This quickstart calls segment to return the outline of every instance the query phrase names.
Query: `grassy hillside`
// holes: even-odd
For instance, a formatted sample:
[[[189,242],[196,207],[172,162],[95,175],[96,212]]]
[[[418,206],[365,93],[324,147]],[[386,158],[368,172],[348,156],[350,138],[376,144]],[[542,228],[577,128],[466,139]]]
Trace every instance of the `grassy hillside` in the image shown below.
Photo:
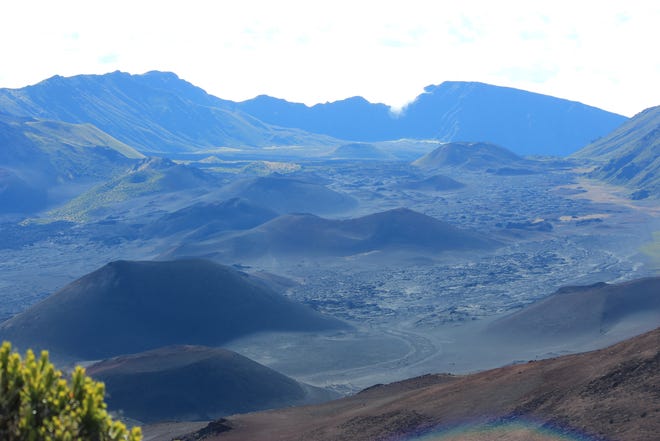
[[[46,163],[52,167],[54,172],[62,176],[68,175],[97,175],[108,176],[103,171],[107,164],[94,164],[103,159],[107,162],[114,158],[140,159],[145,157],[131,147],[119,141],[90,124],[71,124],[60,121],[35,119],[27,117],[21,117],[0,113],[0,138],[3,143],[3,148],[0,152],[0,165],[18,167]]]
[[[656,270],[656,271],[660,272],[660,231],[655,231],[652,235],[652,240],[641,248],[641,252],[648,257],[650,266]]]
[[[84,192],[65,204],[52,210],[47,213],[48,218],[76,222],[87,222],[114,214],[117,204],[143,196],[158,195],[190,189],[202,189],[207,188],[215,183],[215,179],[210,175],[196,168],[177,164],[169,160],[161,158],[149,158],[139,162],[125,172]]]
[[[645,110],[634,117],[609,134],[601,138],[572,155],[576,158],[595,162],[597,166],[590,176],[615,184],[629,186],[633,191],[633,197],[642,199],[647,197],[660,198],[660,105]]]
[[[45,147],[54,142],[58,142],[63,145],[68,145],[74,147],[87,148],[103,146],[113,150],[128,158],[139,159],[145,157],[133,148],[119,141],[90,124],[71,124],[58,121],[52,121],[36,120],[25,124],[32,129],[26,133],[26,134],[37,143]]]
[[[25,209],[36,210],[46,205],[49,199],[49,192],[53,186],[105,180],[126,170],[144,156],[129,146],[124,144],[89,124],[71,124],[58,121],[39,120],[14,116],[0,113],[0,182],[0,212]]]

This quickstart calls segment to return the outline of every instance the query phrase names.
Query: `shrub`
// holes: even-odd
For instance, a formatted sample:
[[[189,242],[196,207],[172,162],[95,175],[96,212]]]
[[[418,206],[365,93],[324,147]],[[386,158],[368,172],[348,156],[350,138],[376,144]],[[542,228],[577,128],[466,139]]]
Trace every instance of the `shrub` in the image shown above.
[[[47,351],[43,351],[38,359],[31,350],[27,350],[24,361],[19,354],[13,351],[10,344],[5,341],[0,349],[0,441],[140,441],[142,437],[140,428],[133,428],[130,432],[122,422],[112,420],[106,409],[104,398],[104,385],[89,378],[82,367],[76,367],[69,382],[64,379],[61,371],[57,370],[49,360]]]

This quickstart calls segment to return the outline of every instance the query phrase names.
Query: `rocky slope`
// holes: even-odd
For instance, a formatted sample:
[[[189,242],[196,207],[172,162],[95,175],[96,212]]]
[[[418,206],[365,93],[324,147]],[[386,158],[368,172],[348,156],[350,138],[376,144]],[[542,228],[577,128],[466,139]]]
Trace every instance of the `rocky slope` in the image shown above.
[[[660,429],[660,328],[650,332],[598,351],[509,366],[466,376],[429,375],[387,385],[370,388],[354,396],[320,405],[233,416],[217,423],[204,440],[305,440],[310,441],[333,440],[422,440],[421,435],[436,432],[437,436],[422,439],[478,440],[495,438],[490,428],[501,426],[497,439],[509,440],[526,439],[562,440],[569,439],[647,441],[656,440]],[[453,432],[453,437],[442,438],[459,427],[463,433]],[[186,440],[197,439],[190,435]]]

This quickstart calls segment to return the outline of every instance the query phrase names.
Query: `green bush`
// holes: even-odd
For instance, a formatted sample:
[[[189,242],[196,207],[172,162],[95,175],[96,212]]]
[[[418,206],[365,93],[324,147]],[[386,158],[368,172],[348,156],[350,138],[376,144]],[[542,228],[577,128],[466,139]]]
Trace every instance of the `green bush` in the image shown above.
[[[64,379],[61,371],[55,369],[54,365],[50,362],[46,351],[37,359],[32,351],[28,350],[23,361],[19,354],[13,351],[10,344],[5,341],[0,349],[0,441],[140,441],[142,437],[140,428],[133,428],[130,432],[122,422],[112,420],[106,409],[104,398],[104,385],[89,378],[82,367],[76,367],[69,382]]]

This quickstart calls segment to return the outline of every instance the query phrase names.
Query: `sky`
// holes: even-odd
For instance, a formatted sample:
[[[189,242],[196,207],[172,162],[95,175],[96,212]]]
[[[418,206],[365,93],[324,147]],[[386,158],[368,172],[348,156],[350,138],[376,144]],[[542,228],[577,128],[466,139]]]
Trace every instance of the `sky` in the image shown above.
[[[399,108],[423,92],[425,86],[446,81],[473,81],[518,88],[577,101],[628,116],[660,103],[660,1],[650,0],[552,0],[447,1],[443,0],[306,0],[131,0],[23,0],[2,2],[0,6],[0,87],[19,88],[56,75],[101,74],[119,70],[137,75],[152,70],[169,71],[219,97],[239,101],[265,94],[310,105],[357,96]]]

